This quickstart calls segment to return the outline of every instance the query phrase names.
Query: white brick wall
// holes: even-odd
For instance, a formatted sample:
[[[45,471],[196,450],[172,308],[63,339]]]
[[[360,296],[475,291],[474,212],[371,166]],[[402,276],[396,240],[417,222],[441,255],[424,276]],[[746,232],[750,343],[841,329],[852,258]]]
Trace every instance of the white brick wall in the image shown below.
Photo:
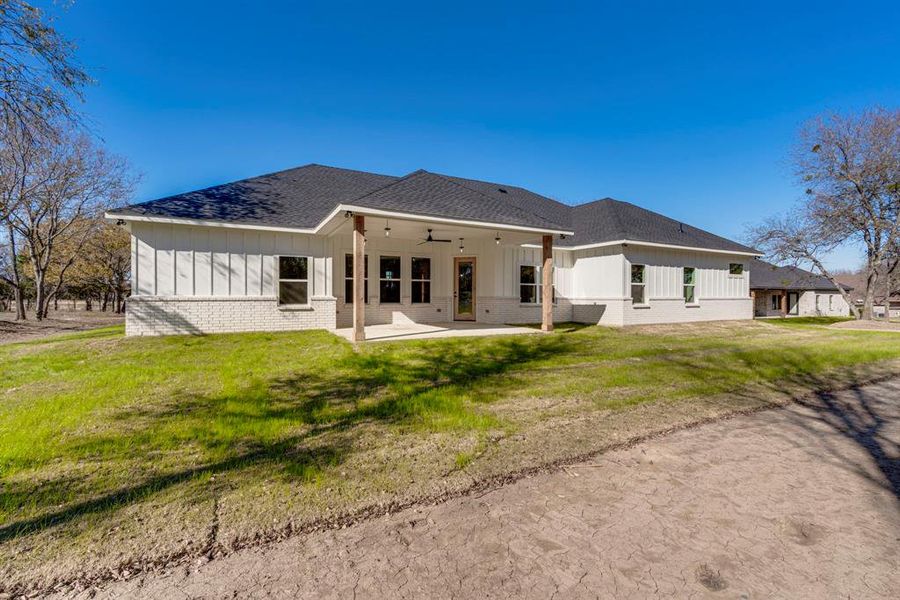
[[[134,296],[128,299],[126,307],[126,335],[200,334],[251,331],[271,331],[317,329],[333,330],[336,326],[335,298],[311,298],[309,307],[285,309],[280,308],[275,297],[152,297]]]
[[[375,300],[370,300],[365,309],[365,321],[367,325],[390,324],[403,319],[409,319],[418,323],[434,323],[447,322],[453,320],[452,307],[449,297],[437,298],[432,296],[430,304],[413,304],[408,298],[402,298],[400,304],[380,304]],[[346,303],[340,298],[337,303],[337,326],[343,328],[352,327],[352,303]]]
[[[522,304],[518,297],[480,297],[476,308],[478,321],[488,323],[511,324],[538,323],[542,321],[541,305]],[[572,321],[572,307],[570,301],[559,297],[557,302],[553,307],[553,319],[555,322]]]
[[[705,299],[700,299],[697,305],[687,306],[683,299],[649,299],[647,306],[633,306],[630,299],[625,301],[623,309],[623,325],[690,322],[720,320],[729,320],[752,319],[753,315],[753,302],[751,298]]]

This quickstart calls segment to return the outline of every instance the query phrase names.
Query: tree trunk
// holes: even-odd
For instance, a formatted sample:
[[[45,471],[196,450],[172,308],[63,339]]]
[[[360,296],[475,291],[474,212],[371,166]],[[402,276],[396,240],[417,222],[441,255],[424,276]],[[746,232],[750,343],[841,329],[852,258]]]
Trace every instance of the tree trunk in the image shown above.
[[[86,296],[85,301],[85,311],[89,311],[88,312],[92,311],[92,300],[90,296]]]
[[[21,284],[14,287],[14,298],[16,309],[16,320],[27,320],[27,315],[25,307],[25,302],[24,295],[21,288]]]
[[[44,273],[35,268],[35,316],[38,321],[43,320],[44,310],[44,306],[46,302],[45,291],[45,287],[43,274]]]
[[[874,316],[873,306],[877,279],[877,274],[874,269],[870,271],[867,279],[866,294],[865,292],[863,307],[860,315],[860,319],[865,320],[872,320]]]

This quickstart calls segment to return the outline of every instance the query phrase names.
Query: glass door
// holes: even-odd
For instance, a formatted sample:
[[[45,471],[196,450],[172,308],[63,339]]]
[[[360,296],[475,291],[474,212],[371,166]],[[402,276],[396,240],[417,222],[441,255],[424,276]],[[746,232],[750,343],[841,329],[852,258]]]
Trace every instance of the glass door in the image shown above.
[[[454,320],[458,320],[475,321],[475,306],[476,302],[475,289],[475,258],[460,258],[458,257],[454,259],[455,270],[454,299]]]

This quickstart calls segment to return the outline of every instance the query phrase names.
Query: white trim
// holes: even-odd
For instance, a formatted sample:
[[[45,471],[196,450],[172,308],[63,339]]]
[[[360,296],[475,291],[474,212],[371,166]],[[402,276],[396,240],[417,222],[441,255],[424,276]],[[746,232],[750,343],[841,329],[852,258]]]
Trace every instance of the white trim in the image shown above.
[[[605,247],[620,245],[629,245],[655,247],[711,253],[759,257],[765,255],[761,253],[756,253],[746,252],[683,246],[672,244],[668,244],[638,241],[624,239],[614,241],[566,247],[553,246],[553,250],[574,251]],[[532,248],[541,248],[541,246],[534,244],[522,244],[521,247]]]
[[[440,223],[456,224],[466,226],[505,230],[566,235],[574,235],[573,231],[548,229],[507,224],[476,221],[469,220],[430,216],[368,208],[351,205],[339,205],[338,212],[342,210],[359,213],[364,215],[435,222]]]
[[[430,222],[452,224],[489,229],[565,235],[574,235],[573,231],[547,229],[507,224],[476,221],[422,215],[340,204],[333,210],[318,224],[313,228],[299,228],[256,225],[197,219],[190,219],[167,217],[127,215],[119,214],[112,211],[105,212],[104,217],[109,220],[117,220],[188,225],[210,227],[214,227],[314,234],[318,234],[333,219],[342,212],[353,212],[368,216],[373,216]]]

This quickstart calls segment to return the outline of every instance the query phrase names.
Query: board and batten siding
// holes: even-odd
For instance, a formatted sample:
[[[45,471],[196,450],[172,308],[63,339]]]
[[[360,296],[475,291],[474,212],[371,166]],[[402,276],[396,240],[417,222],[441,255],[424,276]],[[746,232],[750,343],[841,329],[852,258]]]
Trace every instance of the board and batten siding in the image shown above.
[[[133,223],[132,228],[132,243],[133,287],[135,296],[196,297],[275,297],[276,257],[280,255],[311,256],[310,297],[327,297],[332,295],[332,274],[331,241],[327,238],[304,234],[152,223]]]
[[[624,249],[625,264],[624,273],[625,295],[630,297],[630,279],[631,265],[644,265],[647,296],[648,300],[673,299],[683,299],[683,272],[685,267],[695,267],[696,284],[695,295],[699,303],[706,299],[746,299],[750,298],[749,281],[749,271],[751,259],[744,256],[676,249],[630,246]],[[743,265],[743,275],[736,276],[729,273],[730,263],[739,263]]]

